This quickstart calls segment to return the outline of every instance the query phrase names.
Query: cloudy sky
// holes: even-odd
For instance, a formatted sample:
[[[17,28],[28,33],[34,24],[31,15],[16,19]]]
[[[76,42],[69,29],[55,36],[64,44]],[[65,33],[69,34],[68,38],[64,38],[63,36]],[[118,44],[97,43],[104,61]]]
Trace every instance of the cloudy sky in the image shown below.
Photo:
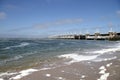
[[[93,34],[96,30],[102,33],[106,33],[108,32],[110,27],[113,27],[113,31],[115,31],[120,32],[120,0],[0,0],[0,37],[33,37],[31,38],[38,37],[38,38],[45,37],[52,35],[61,34],[66,34],[71,33],[69,34],[75,33],[79,34],[81,33],[85,34],[87,32]]]

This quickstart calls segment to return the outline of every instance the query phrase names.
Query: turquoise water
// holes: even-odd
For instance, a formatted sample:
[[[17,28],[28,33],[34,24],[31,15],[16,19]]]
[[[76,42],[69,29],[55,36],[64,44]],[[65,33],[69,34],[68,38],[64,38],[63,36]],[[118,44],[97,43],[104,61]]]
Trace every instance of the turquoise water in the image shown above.
[[[26,40],[22,39],[18,40],[19,39],[9,40],[10,39],[2,40],[1,38],[0,43],[0,72],[5,72],[11,70],[24,69],[38,65],[40,65],[44,64],[45,61],[48,60],[54,61],[56,58],[60,58],[57,56],[68,54],[77,54],[85,56],[96,55],[108,52],[112,52],[112,50],[110,49],[116,50],[114,49],[118,48],[120,42],[102,41],[98,41],[80,40],[55,40],[45,39],[37,40],[39,39],[30,40]],[[98,56],[98,58],[100,57],[104,58],[105,57],[110,58],[114,57],[113,55],[105,56],[107,57],[103,56]],[[86,56],[85,58],[87,58]],[[77,58],[76,60],[78,60]],[[104,50],[105,49],[107,50]]]

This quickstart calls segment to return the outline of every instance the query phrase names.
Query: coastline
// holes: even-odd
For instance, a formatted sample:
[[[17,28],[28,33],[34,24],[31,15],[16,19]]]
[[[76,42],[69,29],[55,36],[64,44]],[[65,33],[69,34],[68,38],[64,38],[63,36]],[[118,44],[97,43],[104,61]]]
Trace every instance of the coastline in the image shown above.
[[[85,61],[73,63],[69,65],[66,65],[58,67],[52,69],[48,69],[35,72],[27,76],[20,79],[21,80],[39,80],[37,79],[44,80],[119,80],[120,78],[120,58],[119,60],[115,59],[113,60],[108,61],[96,62]],[[99,69],[102,67],[103,67],[103,69]],[[107,77],[106,74],[109,74]]]

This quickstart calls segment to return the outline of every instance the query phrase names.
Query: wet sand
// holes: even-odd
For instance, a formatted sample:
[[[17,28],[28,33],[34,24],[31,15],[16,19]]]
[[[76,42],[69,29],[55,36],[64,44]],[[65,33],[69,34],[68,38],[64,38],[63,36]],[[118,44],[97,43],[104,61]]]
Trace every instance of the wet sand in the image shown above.
[[[83,61],[74,63],[67,65],[61,66],[51,69],[38,71],[33,73],[29,75],[24,77],[21,79],[19,80],[120,80],[120,59],[117,58],[117,59],[106,61],[97,62]]]

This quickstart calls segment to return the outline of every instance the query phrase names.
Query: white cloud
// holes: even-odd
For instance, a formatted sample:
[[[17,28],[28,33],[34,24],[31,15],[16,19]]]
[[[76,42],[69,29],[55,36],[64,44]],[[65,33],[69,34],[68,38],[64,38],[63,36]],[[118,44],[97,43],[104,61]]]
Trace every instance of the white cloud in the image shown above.
[[[55,26],[57,26],[69,24],[75,24],[80,23],[84,20],[80,18],[75,18],[77,19],[68,19],[58,20],[53,22],[49,22],[41,24],[34,25],[34,27],[41,28],[45,28]]]
[[[0,12],[0,18],[1,20],[6,18],[6,13],[4,12]]]

